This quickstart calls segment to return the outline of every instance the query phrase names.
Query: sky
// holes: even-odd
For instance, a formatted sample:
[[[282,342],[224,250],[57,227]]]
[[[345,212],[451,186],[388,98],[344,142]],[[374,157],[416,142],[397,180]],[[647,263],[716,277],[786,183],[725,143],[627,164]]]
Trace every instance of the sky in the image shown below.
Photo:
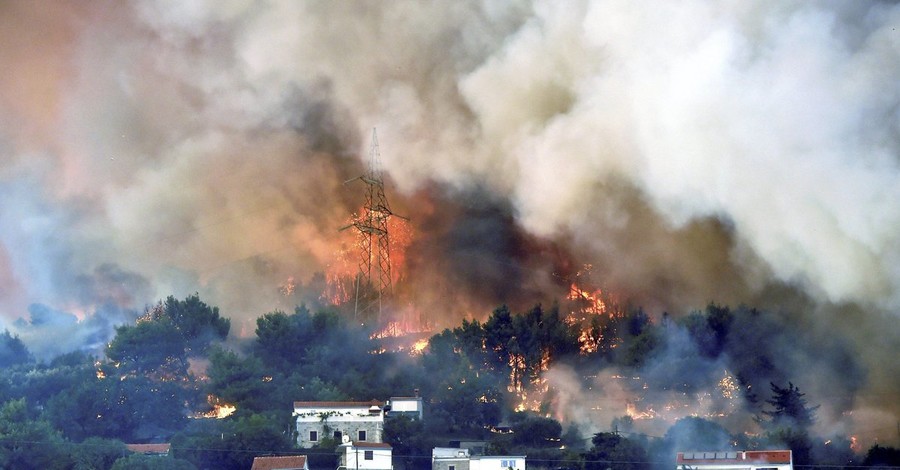
[[[550,303],[589,265],[590,281],[628,303],[679,315],[716,303],[764,305],[823,337],[833,335],[854,344],[866,364],[895,364],[900,284],[900,5],[874,1],[447,1],[174,1],[0,2],[0,223],[0,325],[22,336],[36,353],[46,356],[106,341],[113,328],[169,294],[182,298],[195,292],[234,320],[233,334],[252,335],[254,318],[276,308],[289,309],[303,298],[283,296],[286,285],[314,286],[317,275],[347,263],[347,235],[337,231],[362,204],[362,189],[344,182],[364,172],[374,128],[393,210],[410,218],[403,276],[424,314],[437,323],[485,317],[492,308],[513,298]],[[895,393],[897,365],[868,378],[873,391]]]

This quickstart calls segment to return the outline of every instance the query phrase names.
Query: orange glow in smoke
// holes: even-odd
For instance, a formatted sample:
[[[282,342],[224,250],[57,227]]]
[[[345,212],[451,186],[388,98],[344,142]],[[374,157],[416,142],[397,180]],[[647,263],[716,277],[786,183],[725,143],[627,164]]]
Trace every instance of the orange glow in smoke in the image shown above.
[[[414,343],[412,347],[411,354],[418,355],[422,354],[429,344],[429,340],[426,338],[418,340]]]
[[[850,436],[849,441],[850,439],[850,449],[855,452],[858,453],[862,451],[862,446],[860,442],[858,440],[857,436]]]

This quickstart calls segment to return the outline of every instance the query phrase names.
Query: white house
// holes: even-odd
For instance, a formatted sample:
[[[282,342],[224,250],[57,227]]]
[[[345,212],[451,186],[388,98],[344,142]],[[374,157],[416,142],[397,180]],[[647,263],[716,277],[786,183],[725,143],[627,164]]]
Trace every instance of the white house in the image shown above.
[[[739,451],[717,452],[679,452],[676,456],[676,470],[793,470],[791,450],[769,450],[765,451]]]
[[[393,417],[405,415],[415,419],[423,419],[423,400],[418,395],[414,397],[391,397],[386,406],[388,410],[387,417]]]
[[[352,441],[381,443],[384,420],[384,412],[381,403],[377,401],[365,402],[299,402],[294,402],[293,416],[296,420],[297,442],[300,448],[310,448],[319,443],[322,439],[331,438],[338,442],[342,442],[346,438]]]
[[[525,470],[525,456],[493,456],[471,455],[468,449],[460,448],[434,448],[432,456],[432,470]]]
[[[525,456],[472,456],[470,462],[470,470],[525,470]]]
[[[433,449],[432,456],[432,470],[470,470],[470,455],[468,449],[460,448],[444,448],[441,447]]]
[[[337,447],[340,454],[340,464],[338,469],[351,470],[392,470],[392,447],[388,444],[384,443],[366,442],[347,442]]]

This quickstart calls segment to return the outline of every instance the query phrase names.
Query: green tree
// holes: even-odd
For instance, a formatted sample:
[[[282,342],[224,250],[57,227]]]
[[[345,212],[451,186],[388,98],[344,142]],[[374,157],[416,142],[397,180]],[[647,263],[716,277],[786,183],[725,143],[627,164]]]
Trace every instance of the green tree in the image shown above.
[[[127,456],[129,452],[124,443],[118,440],[95,437],[91,437],[78,444],[73,446],[72,458],[74,462],[73,470],[105,470],[111,468],[116,461],[121,458]]]
[[[135,325],[124,325],[116,328],[116,336],[107,347],[106,354],[109,359],[117,363],[126,370],[139,374],[151,373],[161,380],[174,380],[185,377],[187,370],[187,358],[204,354],[212,341],[221,341],[226,337],[230,328],[230,320],[219,317],[218,308],[207,306],[196,294],[180,301],[171,296],[153,307],[147,309]]]
[[[627,470],[647,470],[650,466],[645,449],[635,440],[629,439],[614,433],[596,433],[592,439],[593,448],[584,454],[584,470],[605,470],[609,468]]]
[[[195,470],[198,468],[186,460],[165,456],[159,456],[145,455],[135,453],[119,459],[111,466],[110,470]]]
[[[68,469],[72,464],[69,445],[55,429],[46,421],[36,419],[30,415],[24,398],[9,401],[0,406],[0,468],[9,469],[36,470]]]
[[[531,448],[554,447],[559,447],[562,431],[562,427],[560,423],[554,419],[537,416],[528,416],[512,424],[511,428],[513,432],[513,444]]]
[[[292,449],[292,443],[286,432],[290,425],[287,419],[271,415],[251,414],[232,419],[230,418],[201,424],[197,429],[176,434],[172,440],[172,450],[175,457],[187,460],[199,468],[212,468],[225,470],[250,468],[254,457],[258,455],[267,455],[283,453]]]
[[[17,365],[29,363],[34,361],[33,357],[18,335],[13,335],[6,329],[3,334],[0,334],[0,368],[5,368]]]
[[[429,455],[437,444],[435,437],[431,434],[426,432],[423,421],[403,415],[387,419],[384,424],[384,441],[390,443],[393,449],[393,454],[403,460],[407,468],[417,468],[416,463],[421,461],[421,456]]]
[[[169,318],[186,342],[189,355],[193,356],[203,354],[212,341],[220,341],[226,338],[230,329],[230,320],[220,316],[218,307],[212,307],[201,301],[197,293],[180,301],[169,295],[163,304],[162,315]]]
[[[272,383],[264,381],[266,377],[271,377],[260,359],[252,355],[242,358],[234,352],[217,347],[212,349],[209,356],[210,364],[207,370],[208,381],[207,390],[218,397],[224,402],[234,404],[239,408],[258,412],[268,409],[273,405],[270,397],[271,387],[267,387]]]
[[[157,319],[140,321],[135,325],[124,325],[116,328],[116,335],[107,347],[106,354],[109,359],[117,364],[125,371],[131,371],[137,374],[152,374],[169,379],[186,375],[188,366],[186,353],[187,345],[184,339],[178,332],[172,320],[167,317],[162,317]]]

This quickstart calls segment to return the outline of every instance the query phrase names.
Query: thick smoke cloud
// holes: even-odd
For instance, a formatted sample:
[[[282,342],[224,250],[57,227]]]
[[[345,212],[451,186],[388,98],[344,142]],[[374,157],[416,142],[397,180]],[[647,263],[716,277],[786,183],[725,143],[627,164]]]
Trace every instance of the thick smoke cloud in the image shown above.
[[[309,286],[347,244],[336,232],[362,204],[359,192],[341,183],[362,173],[371,128],[377,127],[392,203],[416,224],[405,287],[448,324],[465,315],[481,316],[503,298],[557,299],[584,262],[604,288],[652,312],[684,312],[714,302],[781,305],[791,326],[808,326],[812,337],[826,338],[832,323],[866,363],[890,366],[883,353],[899,344],[891,324],[900,303],[899,199],[900,103],[900,7],[890,2],[675,2],[648,4],[614,0],[573,2],[262,2],[227,1],[55,4],[8,2],[0,5],[0,59],[10,73],[0,75],[0,311],[7,327],[43,308],[76,318],[75,328],[115,322],[170,294],[181,298],[195,292],[235,320],[234,332],[251,334],[253,318],[274,308],[290,308],[278,290],[289,278]],[[866,376],[876,393],[896,390],[895,369]],[[438,310],[446,298],[456,298],[459,311]]]

